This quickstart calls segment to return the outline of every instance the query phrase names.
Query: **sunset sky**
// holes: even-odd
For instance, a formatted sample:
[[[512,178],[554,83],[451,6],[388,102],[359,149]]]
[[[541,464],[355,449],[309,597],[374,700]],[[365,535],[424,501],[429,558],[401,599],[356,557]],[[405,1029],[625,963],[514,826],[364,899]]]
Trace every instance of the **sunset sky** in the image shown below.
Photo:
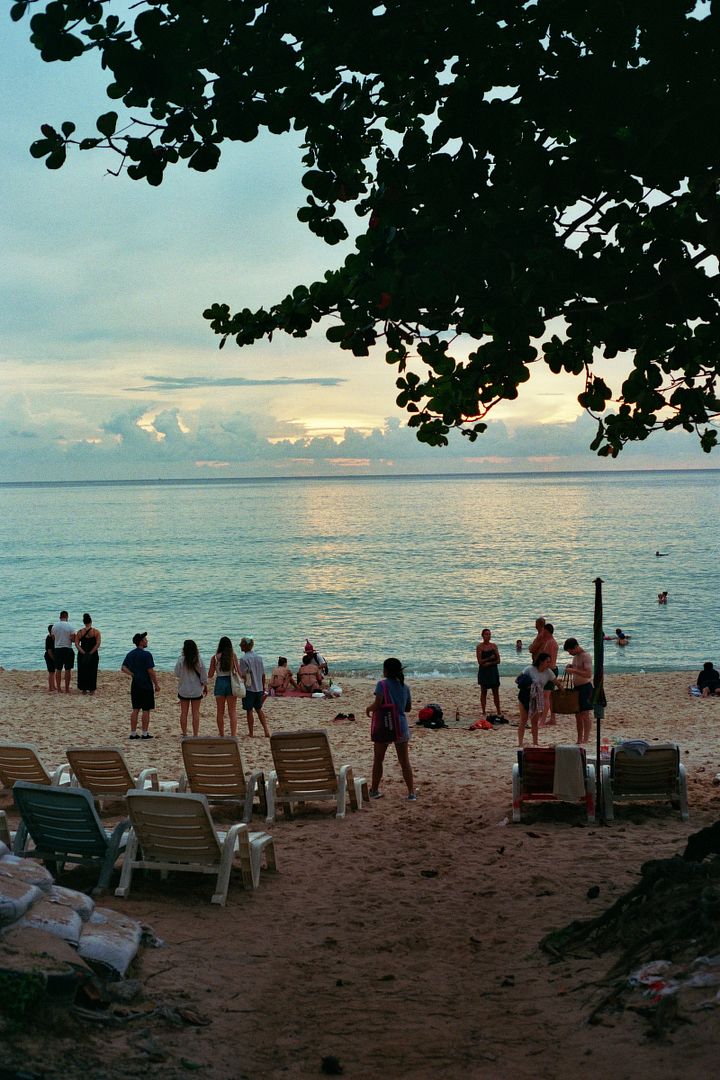
[[[221,353],[201,311],[213,301],[228,302],[232,309],[272,304],[296,284],[310,282],[344,258],[343,248],[328,248],[295,219],[305,197],[300,184],[300,152],[293,138],[263,137],[251,145],[225,149],[217,172],[200,175],[176,166],[158,189],[106,174],[110,162],[101,152],[74,154],[63,170],[50,172],[27,152],[42,122],[76,121],[79,134],[93,134],[95,117],[109,107],[96,61],[46,65],[28,42],[28,20],[12,25],[4,12],[0,44],[0,82],[5,106],[1,140],[2,257],[0,261],[0,460],[0,481],[22,480],[544,470],[608,468],[587,449],[595,427],[577,406],[578,380],[554,376],[540,363],[519,401],[496,409],[488,433],[473,445],[458,435],[444,451],[420,446],[395,403],[394,370],[377,358],[353,358],[327,342],[321,329],[302,341],[283,337],[240,351],[230,344]],[[616,468],[717,467],[719,459],[702,454],[694,438],[662,435],[625,452]]]

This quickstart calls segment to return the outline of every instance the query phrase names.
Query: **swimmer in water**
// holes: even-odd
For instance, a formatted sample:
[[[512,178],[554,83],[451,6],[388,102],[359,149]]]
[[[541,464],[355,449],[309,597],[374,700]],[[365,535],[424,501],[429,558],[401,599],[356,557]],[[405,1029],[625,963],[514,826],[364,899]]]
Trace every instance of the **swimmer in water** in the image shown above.
[[[665,591],[658,594],[658,604],[663,604],[661,605],[667,604],[668,600],[668,593],[669,592]]]
[[[658,550],[657,549],[655,553],[656,557],[668,557],[670,553],[663,553]]]

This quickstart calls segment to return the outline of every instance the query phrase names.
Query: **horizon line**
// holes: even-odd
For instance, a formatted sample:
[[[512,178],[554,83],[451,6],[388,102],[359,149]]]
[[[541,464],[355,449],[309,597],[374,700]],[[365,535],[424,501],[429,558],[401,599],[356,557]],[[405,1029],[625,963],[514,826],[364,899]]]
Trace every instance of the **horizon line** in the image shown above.
[[[475,473],[471,472],[403,473],[324,474],[259,476],[207,476],[126,478],[0,481],[0,488],[17,487],[87,486],[147,484],[181,484],[204,483],[215,484],[245,482],[327,481],[353,481],[407,479],[418,480],[456,478],[474,480],[532,475],[536,477],[617,475],[657,473],[705,473],[720,472],[720,467],[621,468],[609,471],[595,469],[521,470]]]

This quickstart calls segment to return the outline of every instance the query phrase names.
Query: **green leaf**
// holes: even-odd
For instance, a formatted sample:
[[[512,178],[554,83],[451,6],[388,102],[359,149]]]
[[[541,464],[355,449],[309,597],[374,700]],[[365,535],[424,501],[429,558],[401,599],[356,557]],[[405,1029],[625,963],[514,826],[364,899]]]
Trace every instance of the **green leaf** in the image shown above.
[[[98,116],[96,123],[96,127],[101,134],[108,138],[112,137],[115,133],[118,119],[118,113],[111,111]]]

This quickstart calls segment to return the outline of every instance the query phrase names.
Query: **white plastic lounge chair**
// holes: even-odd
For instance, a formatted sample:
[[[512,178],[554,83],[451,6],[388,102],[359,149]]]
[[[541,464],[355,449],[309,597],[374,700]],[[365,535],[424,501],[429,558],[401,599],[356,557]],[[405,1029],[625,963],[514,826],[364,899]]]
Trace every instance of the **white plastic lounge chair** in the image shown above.
[[[17,779],[48,786],[71,782],[69,765],[65,763],[54,769],[48,769],[41,760],[35,745],[6,742],[0,742],[0,782],[5,789],[12,789]]]
[[[129,837],[119,885],[114,895],[123,897],[129,895],[134,869],[158,870],[165,879],[169,871],[191,872],[216,875],[216,883],[212,903],[225,906],[234,854],[238,853],[243,885],[247,889],[258,888],[263,852],[269,869],[276,870],[276,864],[273,838],[267,833],[249,833],[245,824],[233,824],[227,833],[216,831],[205,795],[189,793],[166,793],[132,790],[126,794],[132,828]]]
[[[555,747],[528,747],[517,750],[517,761],[512,770],[512,819],[514,823],[522,822],[522,804],[530,802],[557,802],[568,801],[554,793],[555,765]],[[582,766],[585,790],[580,800],[585,804],[588,823],[595,823],[595,767],[587,763],[584,749],[578,748]]]
[[[178,785],[177,781],[159,781],[157,769],[153,767],[143,768],[137,777],[132,774],[123,753],[118,748],[107,746],[95,747],[70,747],[66,752],[70,768],[80,787],[90,791],[99,803],[104,799],[115,799],[124,800],[128,789],[177,790]]]
[[[282,805],[291,818],[294,804],[329,799],[337,804],[336,817],[344,819],[348,797],[352,810],[361,809],[363,801],[369,800],[365,777],[354,777],[352,767],[344,764],[336,771],[326,730],[313,730],[271,734],[270,742],[274,766],[267,779],[267,823],[274,821],[277,804]]]
[[[129,826],[129,820],[122,821],[111,831],[105,829],[97,814],[92,794],[86,790],[69,786],[57,787],[17,780],[13,789],[14,799],[21,816],[21,822],[16,833],[13,845],[13,854],[43,861],[54,875],[60,873],[66,863],[99,867],[99,878],[92,895],[97,895],[107,888],[115,861],[124,847]],[[27,846],[28,837],[33,841],[34,847]]]
[[[613,748],[610,765],[602,766],[602,791],[604,815],[607,820],[614,820],[614,802],[629,800],[641,802],[668,801],[680,810],[682,821],[689,821],[686,769],[680,761],[680,749],[676,743],[663,743],[649,746],[642,755],[625,750],[621,746]]]
[[[252,817],[254,799],[257,794],[259,811],[267,814],[267,806],[264,774],[262,770],[246,771],[237,739],[230,737],[183,737],[181,744],[185,773],[180,779],[179,790],[202,794],[211,802],[238,802],[243,804],[242,822],[249,824]]]

